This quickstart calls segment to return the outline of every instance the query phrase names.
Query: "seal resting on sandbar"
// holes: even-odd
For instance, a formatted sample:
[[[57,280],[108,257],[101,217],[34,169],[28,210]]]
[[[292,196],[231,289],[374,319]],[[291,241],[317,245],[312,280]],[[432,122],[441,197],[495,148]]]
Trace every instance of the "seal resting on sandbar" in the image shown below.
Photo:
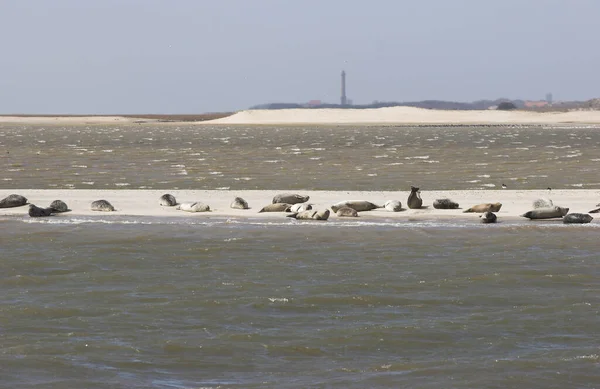
[[[210,207],[207,205],[201,202],[187,202],[179,205],[175,208],[178,210],[189,212],[206,212],[210,211]]]
[[[290,212],[292,204],[282,203],[276,203],[274,204],[270,204],[262,208],[259,212],[259,213],[266,212]]]
[[[357,211],[355,209],[348,207],[341,207],[336,211],[336,215],[339,217],[357,217],[359,216]]]
[[[106,200],[97,200],[91,203],[91,210],[94,211],[104,211],[106,212],[111,211],[115,211],[115,208]]]
[[[493,212],[497,212],[501,209],[502,205],[501,203],[486,203],[484,204],[479,204],[471,207],[463,212],[464,213],[474,213]]]
[[[593,219],[593,217],[587,214],[579,213],[572,213],[565,215],[563,218],[563,223],[568,224],[583,224],[590,223]]]
[[[324,221],[328,219],[331,212],[327,209],[320,211],[314,210],[310,210],[304,211],[297,213],[293,213],[285,216],[290,217],[300,220],[319,220]]]
[[[55,200],[50,204],[49,208],[52,208],[54,213],[59,213],[66,212],[70,211],[66,203],[60,200]]]
[[[433,207],[436,209],[457,209],[459,208],[459,204],[447,198],[442,198],[444,199],[436,199],[433,203]]]
[[[169,206],[169,207],[177,205],[177,203],[176,199],[173,195],[169,194],[163,194],[159,199],[159,205],[162,206]]]
[[[382,208],[382,206],[374,204],[370,202],[362,200],[349,200],[345,201],[339,202],[331,206],[332,212],[337,212],[340,208],[345,207],[349,207],[359,212],[368,211],[379,208]]]
[[[484,212],[481,216],[480,214],[481,222],[484,223],[495,223],[497,219],[497,216],[492,212]]]
[[[418,209],[422,207],[422,200],[420,196],[420,192],[418,187],[411,186],[411,192],[408,197],[407,204],[410,209]]]
[[[561,218],[567,214],[570,208],[565,208],[557,206],[545,208],[540,208],[529,211],[520,216],[535,220],[540,219]]]
[[[596,209],[590,211],[587,213],[600,213],[600,208],[596,208]],[[600,204],[597,204],[596,207],[600,207]]]
[[[398,212],[402,210],[402,205],[400,201],[396,200],[389,200],[385,202],[384,207],[387,210],[393,212]]]
[[[545,198],[540,198],[535,200],[534,200],[532,205],[534,210],[535,209],[544,208],[548,208],[554,206],[553,202],[551,199]]]
[[[249,205],[248,205],[247,201],[240,197],[235,197],[233,201],[231,202],[230,207],[230,208],[235,209],[249,209]]]
[[[290,211],[296,213],[305,211],[310,210],[312,210],[312,205],[310,204],[302,203],[298,203],[291,206]]]
[[[33,204],[30,204],[29,207],[28,213],[30,217],[44,217],[51,216],[53,212],[53,208],[42,208],[38,207]]]
[[[292,205],[294,204],[307,202],[309,200],[309,196],[303,196],[298,194],[289,193],[285,193],[281,194],[275,195],[272,201],[273,204],[282,203],[284,203]]]
[[[16,194],[11,194],[0,201],[0,208],[9,208],[22,206],[27,204],[28,200],[23,196]]]

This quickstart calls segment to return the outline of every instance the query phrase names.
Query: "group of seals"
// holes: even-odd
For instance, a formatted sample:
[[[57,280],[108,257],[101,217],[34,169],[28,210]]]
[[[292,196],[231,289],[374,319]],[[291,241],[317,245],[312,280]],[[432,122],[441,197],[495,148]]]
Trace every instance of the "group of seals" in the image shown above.
[[[55,213],[61,213],[70,211],[66,203],[60,200],[54,200],[50,205],[50,206],[45,208],[39,207],[33,204],[29,204],[28,213],[30,217],[44,217],[51,216]]]

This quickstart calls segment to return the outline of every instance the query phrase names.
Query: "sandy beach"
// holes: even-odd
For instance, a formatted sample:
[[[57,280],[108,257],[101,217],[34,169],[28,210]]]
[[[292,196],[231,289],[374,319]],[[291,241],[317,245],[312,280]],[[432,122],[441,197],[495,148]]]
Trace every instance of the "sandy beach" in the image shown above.
[[[66,202],[71,211],[54,217],[91,216],[141,216],[202,218],[219,217],[246,218],[283,218],[286,214],[278,212],[258,213],[261,208],[271,203],[274,195],[288,191],[255,190],[243,191],[202,190],[176,190],[172,191],[156,190],[0,190],[1,199],[13,193],[25,196],[29,202],[45,208],[53,201],[59,199]],[[480,214],[462,212],[466,209],[476,204],[501,202],[503,206],[497,214],[499,218],[528,220],[519,216],[532,209],[532,202],[539,198],[550,198],[556,205],[570,208],[570,212],[586,213],[595,208],[600,201],[600,190],[529,190],[525,191],[511,190],[472,190],[468,191],[427,191],[422,193],[423,209],[407,209],[406,204],[409,191],[385,192],[331,191],[299,191],[294,193],[311,196],[309,202],[316,209],[325,209],[339,201],[352,200],[365,200],[382,206],[388,200],[400,200],[404,209],[399,212],[392,212],[383,208],[359,213],[359,220],[377,219],[402,220],[424,220],[449,218],[465,220],[476,220]],[[172,193],[179,202],[189,202],[200,201],[210,206],[211,212],[190,213],[159,205],[159,197],[165,193]],[[460,204],[461,209],[451,210],[436,209],[432,206],[434,199],[449,198]],[[105,212],[91,211],[90,207],[91,201],[106,199],[116,208],[116,212]],[[0,216],[27,216],[28,206],[0,209]],[[230,204],[236,195],[248,201],[250,210],[230,209]],[[332,213],[330,220],[340,219]],[[592,223],[600,222],[600,218],[596,219]],[[342,218],[346,221],[356,219]]]

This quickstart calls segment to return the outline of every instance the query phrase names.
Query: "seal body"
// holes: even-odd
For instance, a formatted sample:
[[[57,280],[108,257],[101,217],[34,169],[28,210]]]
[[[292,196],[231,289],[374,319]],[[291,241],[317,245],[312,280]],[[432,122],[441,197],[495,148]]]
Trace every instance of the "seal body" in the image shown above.
[[[541,198],[534,200],[532,205],[533,207],[533,209],[546,208],[553,207],[554,205],[551,199],[545,198]]]
[[[275,195],[272,201],[273,204],[282,203],[284,203],[292,205],[294,204],[307,202],[309,200],[309,196],[303,196],[298,194],[289,193],[285,193],[281,194]]]
[[[389,211],[394,212],[398,212],[402,210],[402,205],[400,201],[396,200],[389,200],[384,204],[384,208]]]
[[[53,208],[42,208],[38,207],[33,204],[30,204],[29,207],[28,213],[30,217],[44,217],[51,216],[53,212]]]
[[[106,200],[98,200],[91,203],[91,210],[94,211],[115,211],[115,208]]]
[[[175,206],[177,203],[176,199],[173,195],[169,194],[164,194],[160,197],[159,201],[159,205],[162,206],[169,206],[167,207]]]
[[[201,202],[188,202],[178,205],[176,209],[179,210],[189,212],[206,212],[210,211],[210,207],[207,205]]]
[[[311,204],[303,203],[298,203],[293,205],[292,205],[290,209],[291,212],[296,212],[296,213],[309,210],[312,210],[312,206]]]
[[[596,209],[590,211],[587,213],[600,213],[600,208],[596,208]]]
[[[66,212],[70,211],[66,203],[60,200],[56,200],[52,202],[49,207],[52,208],[54,213],[59,213]]]
[[[497,220],[497,216],[492,212],[484,212],[480,217],[482,223],[495,223]]]
[[[539,219],[561,218],[567,214],[570,208],[565,208],[557,206],[545,208],[540,208],[529,211],[520,216],[534,220]]]
[[[240,197],[235,197],[233,201],[231,202],[230,207],[230,208],[235,209],[249,209],[249,205],[248,205],[247,201]]]
[[[565,215],[563,218],[563,223],[568,224],[583,224],[590,223],[593,219],[593,217],[587,214],[577,213],[572,213]]]
[[[336,215],[339,217],[358,217],[358,213],[355,209],[348,207],[342,207],[338,209],[337,208]]]
[[[462,212],[466,213],[475,212],[473,213],[493,212],[497,212],[501,209],[502,205],[501,203],[488,203],[484,204],[479,204],[472,207]]]
[[[367,201],[361,200],[349,200],[340,202],[339,202],[331,206],[332,212],[337,212],[340,208],[345,207],[349,207],[359,212],[368,211],[379,208],[383,207]]]
[[[422,200],[420,196],[420,192],[418,187],[415,187],[411,186],[411,192],[408,197],[407,204],[410,209],[418,209],[422,207]]]
[[[457,209],[459,208],[459,204],[447,198],[443,198],[445,199],[436,199],[433,203],[433,207],[436,209]]]
[[[322,211],[314,210],[309,210],[291,214],[286,217],[291,217],[300,220],[320,220],[324,221],[329,218],[330,212],[328,209]]]
[[[290,212],[292,204],[282,203],[273,203],[275,204],[270,204],[262,208],[259,212],[259,213],[266,212]]]
[[[11,194],[0,201],[0,208],[9,208],[22,206],[27,204],[28,200],[23,196],[16,194]]]

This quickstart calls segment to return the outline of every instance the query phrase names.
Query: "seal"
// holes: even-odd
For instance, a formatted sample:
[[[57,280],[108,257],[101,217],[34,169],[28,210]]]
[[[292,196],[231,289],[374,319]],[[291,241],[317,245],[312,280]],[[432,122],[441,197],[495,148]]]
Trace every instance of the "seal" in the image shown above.
[[[436,209],[457,209],[459,208],[459,204],[447,198],[442,198],[444,199],[436,199],[433,203],[433,207]]]
[[[44,217],[51,216],[53,212],[53,208],[42,208],[38,207],[33,204],[30,204],[29,207],[28,213],[30,217]]]
[[[270,204],[262,208],[259,212],[259,213],[266,212],[290,212],[290,210],[292,205],[291,204],[283,203],[276,203],[274,204]]]
[[[561,218],[567,214],[570,208],[565,208],[557,206],[552,207],[544,208],[540,208],[527,212],[520,216],[535,220],[540,219]]]
[[[420,192],[418,187],[411,186],[411,192],[408,197],[407,204],[410,209],[418,209],[422,207],[422,200],[420,196]]]
[[[463,212],[464,213],[468,213],[472,212],[474,213],[493,212],[497,212],[501,209],[502,205],[501,203],[486,203],[484,204],[479,204],[471,207]]]
[[[176,199],[173,195],[169,194],[163,194],[159,199],[159,205],[162,206],[167,206],[169,207],[177,205],[177,203]]]
[[[396,200],[389,200],[385,202],[384,207],[387,210],[393,212],[398,212],[402,210],[402,205],[400,201]]]
[[[294,204],[307,202],[309,200],[309,196],[303,196],[298,194],[289,193],[285,193],[281,194],[275,195],[272,201],[273,204],[282,203],[284,203],[292,205]]]
[[[52,208],[54,213],[59,213],[66,212],[70,211],[66,203],[60,200],[56,200],[52,202],[49,207]]]
[[[485,212],[480,215],[481,221],[483,223],[495,223],[497,220],[497,216],[492,212]]]
[[[545,198],[540,198],[535,200],[534,200],[532,205],[534,210],[535,209],[544,208],[548,208],[554,206],[554,205],[551,199]]]
[[[590,211],[587,213],[600,213],[600,208],[596,208],[596,209]],[[597,204],[596,207],[600,207],[600,204]]]
[[[115,211],[115,209],[108,201],[104,200],[98,200],[91,203],[91,210],[94,211]]]
[[[336,215],[339,217],[358,217],[358,213],[355,209],[348,207],[341,207],[336,211]]]
[[[240,197],[235,197],[233,201],[231,202],[230,207],[230,208],[235,209],[249,209],[249,205],[248,205],[247,201]]]
[[[178,210],[189,212],[206,212],[210,211],[210,207],[207,205],[201,202],[188,202],[180,204],[175,208]]]
[[[340,208],[345,207],[349,207],[359,212],[368,211],[379,208],[383,208],[383,207],[367,201],[361,200],[348,200],[346,201],[339,202],[331,206],[332,212],[337,212]]]
[[[329,217],[330,213],[331,212],[327,209],[321,211],[313,210],[309,210],[291,214],[285,216],[294,218],[300,220],[317,220],[326,221]]]
[[[290,209],[291,212],[296,212],[296,213],[309,210],[312,210],[312,205],[310,204],[302,203],[298,203],[293,205],[292,205]]]
[[[593,217],[587,214],[579,213],[572,213],[565,215],[563,218],[563,223],[566,224],[583,224],[590,223],[593,219]]]
[[[28,202],[27,198],[23,196],[16,194],[11,194],[0,201],[0,208],[9,208],[22,206],[27,204]]]

